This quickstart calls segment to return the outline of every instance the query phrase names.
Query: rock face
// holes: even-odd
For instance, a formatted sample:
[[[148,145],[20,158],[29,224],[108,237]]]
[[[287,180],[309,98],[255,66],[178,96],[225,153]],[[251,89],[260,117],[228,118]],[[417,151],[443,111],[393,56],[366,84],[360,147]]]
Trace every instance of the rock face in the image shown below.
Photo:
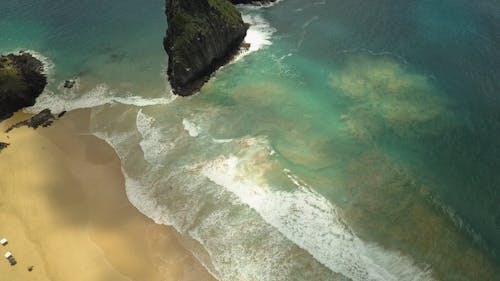
[[[169,57],[167,73],[174,93],[183,96],[191,95],[205,83],[211,74],[230,59],[238,50],[246,34],[248,27],[242,20],[240,12],[227,0],[166,0],[166,12],[168,24],[167,34],[164,43],[164,47]]]
[[[34,105],[37,97],[41,94],[47,83],[46,77],[42,74],[43,68],[43,64],[28,53],[21,53],[17,55],[11,54],[0,57],[0,121],[10,117],[15,112],[22,108],[29,106]]]

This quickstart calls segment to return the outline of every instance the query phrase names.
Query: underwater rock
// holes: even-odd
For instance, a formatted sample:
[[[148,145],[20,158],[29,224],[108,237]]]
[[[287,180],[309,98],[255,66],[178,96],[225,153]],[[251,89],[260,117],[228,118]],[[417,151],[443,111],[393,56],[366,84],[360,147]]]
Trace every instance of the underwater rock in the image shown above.
[[[22,108],[34,105],[37,97],[41,94],[47,84],[47,80],[43,73],[43,64],[29,53],[21,52],[18,54],[10,54],[0,56],[0,121],[11,117],[13,113]]]
[[[71,79],[70,80],[66,80],[63,85],[63,87],[69,89],[73,88],[76,82],[75,80]]]
[[[188,1],[178,0],[166,0],[166,12],[168,24],[168,28],[164,43],[164,47],[169,56],[167,73],[174,93],[183,96],[188,96],[200,89],[214,71],[229,61],[238,51],[249,26],[243,22],[240,12],[228,0],[192,0]]]

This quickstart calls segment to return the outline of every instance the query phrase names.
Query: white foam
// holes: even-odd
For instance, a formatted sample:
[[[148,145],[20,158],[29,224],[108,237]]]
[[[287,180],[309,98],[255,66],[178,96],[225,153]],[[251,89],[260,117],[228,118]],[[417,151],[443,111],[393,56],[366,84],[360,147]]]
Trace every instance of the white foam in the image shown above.
[[[53,72],[55,65],[50,59],[39,52],[35,51],[36,50],[24,49],[20,48],[8,53],[14,53],[12,54],[21,53],[28,53],[41,62],[43,66],[43,69],[42,74],[45,74],[46,76],[50,76]]]
[[[233,141],[233,139],[218,139],[212,138],[212,141],[215,143],[229,143]]]
[[[268,46],[272,44],[271,40],[272,34],[276,32],[276,29],[272,28],[269,23],[265,20],[259,15],[243,15],[243,19],[246,23],[250,24],[250,28],[248,29],[247,34],[244,41],[250,44],[249,52],[257,51],[265,46]]]
[[[14,54],[19,53],[27,53],[31,54],[31,55],[42,63],[42,71],[41,73],[45,75],[49,84],[53,82],[53,78],[52,78],[55,67],[55,65],[52,60],[51,60],[46,56],[45,56],[39,52],[29,49],[24,49],[20,48],[8,53]]]
[[[360,240],[348,227],[342,220],[336,208],[326,199],[308,187],[299,179],[288,171],[284,171],[292,182],[297,186],[297,190],[288,192],[280,191],[267,185],[255,175],[261,175],[263,171],[255,170],[262,166],[251,157],[262,157],[256,145],[252,145],[244,158],[234,156],[221,157],[204,165],[202,172],[212,181],[236,195],[241,201],[257,211],[264,220],[279,230],[282,234],[302,248],[309,252],[313,257],[333,271],[341,274],[355,281],[368,280],[386,281],[391,280],[432,280],[430,271],[421,269],[413,265],[412,261],[396,252],[392,252]]]
[[[126,193],[129,200],[140,212],[147,210],[146,215],[153,220],[156,224],[174,225],[174,221],[169,217],[168,212],[165,212],[164,209],[159,206],[156,200],[151,200],[154,198],[154,194],[152,194],[152,189],[145,188],[141,183],[141,182],[127,175],[124,169],[122,167],[122,172],[124,176],[125,180]]]
[[[80,89],[81,83],[81,79],[78,77],[74,77],[76,78],[70,79],[74,81],[74,85],[70,88],[65,88],[64,86],[66,83],[66,81],[62,81],[57,87],[58,91],[62,91],[66,94],[65,95],[69,93],[69,94],[73,94],[79,91]]]
[[[262,8],[268,8],[273,6],[285,0],[277,0],[273,2],[263,3],[243,4],[238,4],[237,6],[239,7],[243,7],[247,9],[256,10]]]
[[[244,42],[250,44],[249,50],[244,50],[233,59],[237,61],[245,56],[249,54],[257,51],[267,46],[272,45],[271,37],[276,31],[276,29],[270,26],[270,24],[263,18],[259,15],[251,14],[243,14],[242,17],[244,22],[249,24],[250,26],[245,37]]]
[[[289,269],[294,267],[289,263],[282,263],[278,261],[285,261],[287,255],[294,246],[279,233],[258,219],[248,218],[244,221],[235,220],[232,205],[231,208],[222,208],[209,214],[198,226],[189,232],[191,236],[202,244],[209,254],[220,281],[239,281],[256,280],[279,281],[288,281],[293,274]],[[255,241],[251,247],[246,246],[250,241]],[[321,276],[318,271],[316,276]]]
[[[210,255],[214,268],[210,272],[224,281],[247,280],[263,280],[286,281],[299,266],[282,263],[296,245],[310,253],[315,259],[331,270],[339,273],[355,281],[362,280],[431,280],[430,272],[415,267],[410,259],[361,240],[346,226],[335,207],[329,201],[313,190],[297,176],[285,169],[285,174],[296,187],[295,191],[281,191],[267,184],[263,175],[269,163],[267,156],[272,152],[266,139],[260,138],[246,138],[231,141],[241,145],[241,155],[222,157],[206,162],[197,163],[182,161],[177,164],[156,171],[169,152],[168,143],[176,143],[177,139],[169,140],[169,135],[179,138],[183,129],[179,122],[159,128],[155,119],[145,113],[145,109],[138,111],[136,118],[137,130],[123,133],[95,133],[113,146],[122,160],[128,198],[133,205],[157,223],[171,225],[184,235],[188,234],[199,242]],[[135,158],[127,159],[130,152],[140,146],[150,167],[137,174],[138,163]],[[301,264],[301,258],[313,260],[310,256],[299,255],[292,260]],[[251,241],[260,241],[247,248],[240,246]],[[200,142],[202,138],[189,139],[184,134],[182,138]],[[127,169],[132,170],[133,178],[127,175]],[[142,137],[138,146],[139,133]],[[161,144],[168,144],[162,149]],[[199,260],[204,260],[200,255]]]
[[[254,280],[287,281],[296,267],[306,263],[311,257],[300,255],[293,260],[298,264],[289,263],[290,253],[298,251],[296,246],[274,228],[268,224],[224,188],[209,181],[200,171],[201,166],[186,170],[184,165],[175,165],[162,170],[146,169],[147,172],[134,172],[134,177],[129,176],[128,169],[137,170],[138,164],[135,158],[128,160],[128,156],[135,157],[134,153],[130,154],[139,135],[137,131],[107,133],[105,128],[93,128],[94,134],[108,142],[117,152],[123,164],[122,170],[125,178],[127,197],[136,208],[159,224],[171,225],[184,235],[188,235],[198,241],[203,248],[201,252],[195,247],[188,248],[216,279],[223,281]],[[154,128],[155,120],[141,111],[138,123]],[[244,146],[253,146],[260,143],[259,139],[247,138],[239,142]],[[312,274],[329,274],[312,262]],[[245,243],[251,243],[263,237],[266,238],[249,248],[241,247]],[[173,180],[164,182],[167,178]]]
[[[157,204],[151,189],[144,187],[140,180],[135,179],[129,176],[122,164],[122,173],[125,179],[125,183],[126,193],[129,200],[137,209],[159,224],[174,225],[170,218],[163,208]],[[126,163],[126,159],[125,151],[129,151],[125,148],[129,146],[128,141],[133,138],[133,132],[125,133],[115,133],[111,134],[100,131],[94,131],[93,134],[97,137],[107,142],[110,146],[114,148],[118,155],[122,163]],[[146,115],[143,119],[149,119]],[[150,121],[149,120],[142,122],[146,123]]]
[[[202,245],[212,260],[203,265],[215,276],[224,281],[247,280],[263,280],[286,281],[296,265],[281,264],[293,250],[293,243],[310,252],[315,259],[326,265],[331,269],[355,280],[425,280],[429,278],[412,265],[408,259],[362,242],[342,223],[334,207],[325,199],[312,191],[298,178],[286,171],[292,182],[297,185],[298,190],[293,192],[278,192],[264,182],[258,161],[270,151],[266,139],[246,138],[237,140],[246,151],[242,157],[221,157],[213,161],[193,165],[189,168],[183,165],[160,170],[146,168],[146,172],[134,179],[127,174],[127,158],[139,134],[143,136],[139,144],[148,163],[154,164],[170,152],[160,147],[169,133],[158,129],[154,118],[139,110],[136,117],[137,131],[107,133],[95,132],[96,136],[102,138],[114,147],[125,166],[122,168],[126,183],[126,190],[129,200],[136,208],[159,224],[171,225],[181,233],[188,234]],[[408,275],[398,274],[396,279],[388,273],[384,266],[390,263]],[[241,247],[241,243],[249,243],[259,237],[267,238],[249,248]],[[249,205],[259,216],[243,212]],[[199,260],[203,263],[204,257],[194,250]],[[138,164],[134,159],[131,169],[136,169]],[[182,130],[181,126],[173,126],[178,132]],[[173,182],[160,182],[169,177]],[[411,273],[414,279],[406,278]],[[242,211],[241,217],[234,216]]]
[[[142,109],[138,111],[136,119],[136,125],[138,130],[142,137],[140,142],[140,146],[143,152],[145,160],[152,166],[155,168],[159,168],[156,166],[162,166],[162,160],[164,160],[170,150],[172,150],[175,146],[173,142],[164,140],[161,130],[154,126],[154,118],[150,117],[143,113]]]
[[[184,128],[188,133],[191,137],[196,137],[198,136],[200,132],[200,128],[198,125],[191,121],[185,118],[182,121]]]
[[[149,189],[144,187],[141,182],[127,175],[127,174],[122,167],[122,172],[124,176],[126,192],[128,198],[132,205],[138,209],[142,213],[153,220],[157,224],[161,224],[171,226],[180,232],[181,228],[175,224],[175,219],[170,216],[168,210],[160,205],[154,198],[153,189]],[[199,252],[189,250],[201,264],[215,279],[219,279],[218,275],[208,263],[209,262],[204,262],[205,258],[201,256]],[[190,236],[197,241],[203,246],[203,240],[198,237]]]
[[[156,199],[155,192],[150,183],[145,186],[144,182],[149,182],[146,175],[139,180],[128,175],[123,165],[121,169],[125,180],[125,188],[128,199],[134,207],[146,216],[150,218],[157,224],[161,224],[174,227],[180,233],[182,233],[182,227],[176,223],[175,217],[171,216],[168,208],[159,203]],[[154,118],[146,115],[140,110],[137,116],[138,129],[143,136],[140,147],[144,150],[155,150],[157,146],[161,143],[160,138],[156,137],[158,132],[146,133],[147,129],[153,129]],[[97,137],[105,141],[115,149],[122,163],[125,163],[125,157],[124,153],[129,145],[126,143],[133,137],[133,133],[123,133],[111,135],[105,132],[99,131],[94,131],[93,134]],[[209,263],[197,252],[189,249],[200,262],[215,279],[219,279],[217,274]],[[202,245],[205,242],[197,237],[192,237]],[[149,152],[145,152],[145,157],[152,158],[156,157],[146,156]]]
[[[45,91],[38,97],[35,105],[31,107],[26,108],[27,111],[36,113],[46,108],[50,109],[54,112],[58,112],[67,111],[84,108],[90,108],[108,104],[118,103],[137,106],[139,107],[170,103],[176,97],[172,95],[163,98],[146,98],[132,95],[126,96],[119,96],[105,84],[100,84],[90,91],[86,93],[82,94],[75,93],[57,94],[51,91]]]

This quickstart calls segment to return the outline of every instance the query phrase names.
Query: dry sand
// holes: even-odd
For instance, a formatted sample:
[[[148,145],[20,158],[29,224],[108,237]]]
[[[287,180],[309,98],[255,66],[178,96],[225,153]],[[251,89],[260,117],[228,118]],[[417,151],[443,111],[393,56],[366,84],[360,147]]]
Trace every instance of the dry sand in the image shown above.
[[[178,241],[178,235],[173,228],[157,225],[136,210],[127,200],[118,157],[109,145],[88,133],[89,110],[79,110],[67,114],[50,127],[36,130],[25,127],[13,130],[7,135],[3,133],[7,125],[29,117],[21,113],[0,124],[0,140],[12,144],[0,153],[0,236],[10,239],[7,247],[0,246],[0,280],[102,281],[123,280],[148,281],[164,280],[214,280],[209,274]],[[11,267],[2,254],[10,250],[19,263]],[[27,266],[35,266],[32,272],[27,271]]]

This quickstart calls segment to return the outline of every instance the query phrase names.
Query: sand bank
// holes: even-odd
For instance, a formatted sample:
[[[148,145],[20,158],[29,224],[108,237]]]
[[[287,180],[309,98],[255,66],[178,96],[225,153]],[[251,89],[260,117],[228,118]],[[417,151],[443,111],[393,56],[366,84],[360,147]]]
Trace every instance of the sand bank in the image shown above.
[[[51,127],[34,130],[26,127],[13,130],[7,135],[3,133],[7,126],[29,116],[18,114],[0,125],[0,140],[12,144],[0,153],[0,236],[9,238],[9,244],[5,247],[1,246],[0,275],[2,280],[102,281],[119,280],[153,281],[160,280],[214,280],[208,273],[178,241],[177,234],[173,228],[157,225],[136,210],[127,200],[118,157],[108,144],[87,133],[89,113],[86,109],[67,113]],[[3,257],[5,251],[11,251],[19,263],[11,267]],[[33,271],[26,270],[30,266],[34,266]]]

